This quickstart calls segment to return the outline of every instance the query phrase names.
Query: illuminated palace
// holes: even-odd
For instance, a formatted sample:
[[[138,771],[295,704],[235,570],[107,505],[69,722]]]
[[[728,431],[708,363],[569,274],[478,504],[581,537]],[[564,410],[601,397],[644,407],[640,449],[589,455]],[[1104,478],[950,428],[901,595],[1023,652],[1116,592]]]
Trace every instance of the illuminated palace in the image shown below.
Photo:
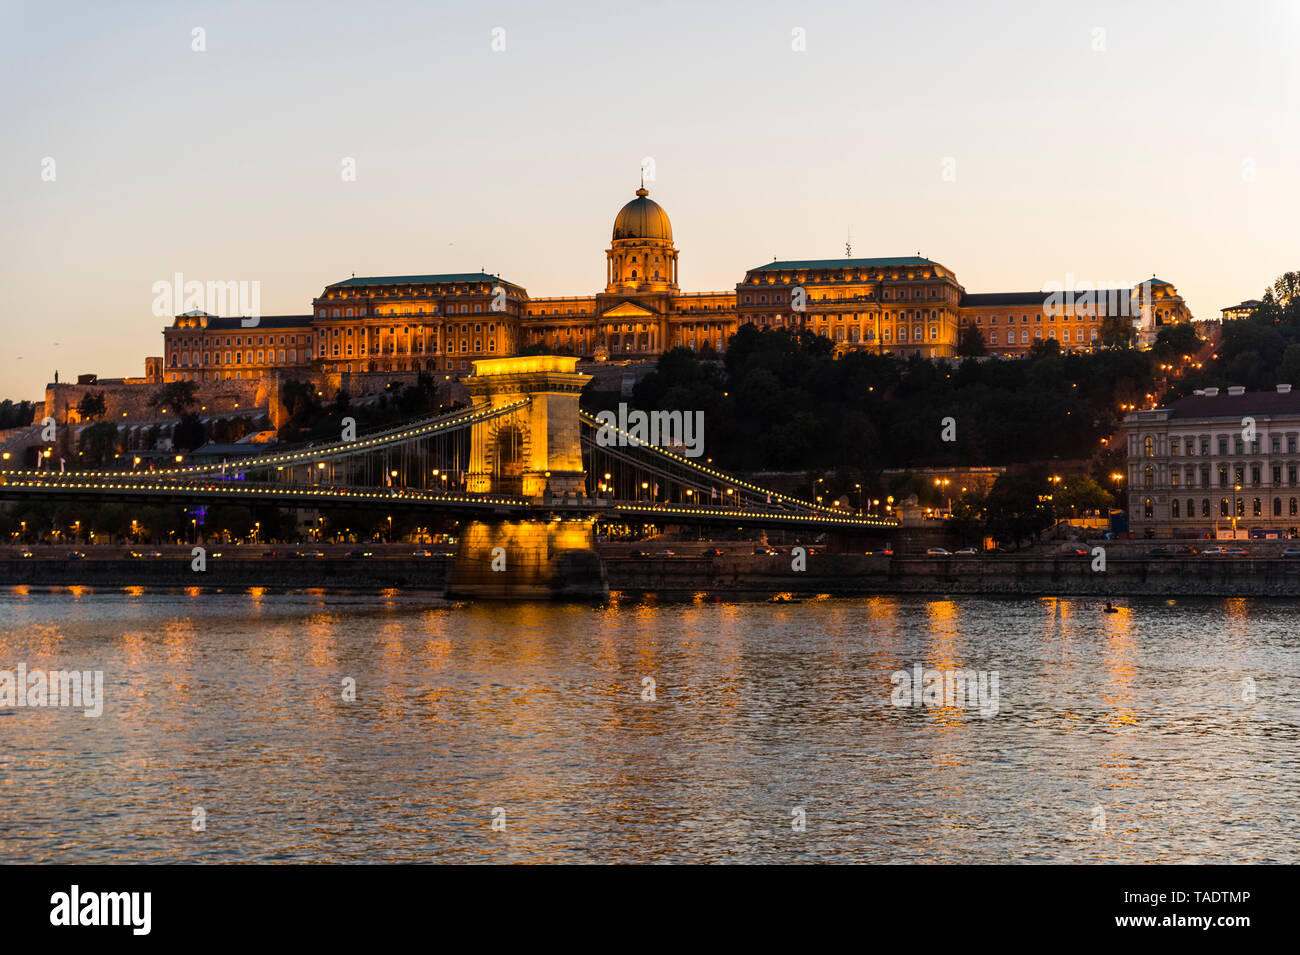
[[[671,347],[684,346],[706,354],[721,353],[742,322],[762,328],[804,328],[833,340],[838,351],[864,350],[936,358],[954,356],[963,326],[978,327],[991,354],[1020,355],[1038,341],[1056,339],[1065,350],[1095,348],[1101,322],[1116,300],[1114,290],[1097,305],[1060,310],[1045,307],[1046,292],[968,294],[949,268],[921,256],[779,261],[751,268],[733,291],[681,292],[679,285],[678,256],[668,215],[643,186],[617,214],[606,259],[605,291],[577,297],[531,298],[523,287],[487,272],[352,278],[327,286],[313,302],[311,314],[265,317],[249,329],[238,319],[195,311],[180,315],[164,333],[164,357],[147,366],[155,379],[209,381],[257,378],[273,373],[339,375],[428,371],[460,376],[475,359],[546,350],[596,360],[651,359]],[[1147,282],[1155,325],[1191,320],[1173,285],[1153,278]]]

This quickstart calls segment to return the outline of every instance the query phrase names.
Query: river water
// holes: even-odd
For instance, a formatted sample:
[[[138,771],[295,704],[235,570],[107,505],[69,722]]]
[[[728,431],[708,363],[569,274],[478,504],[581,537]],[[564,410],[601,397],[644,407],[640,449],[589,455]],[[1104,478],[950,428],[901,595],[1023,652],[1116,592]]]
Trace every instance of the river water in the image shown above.
[[[25,667],[104,671],[103,715],[52,707],[0,707],[0,861],[805,862],[1300,862],[1300,602],[1133,600],[1111,615],[1090,599],[822,599],[789,604],[614,599],[604,606],[529,604],[446,605],[427,595],[11,588],[0,590],[0,671]],[[916,668],[997,673],[996,708],[943,699],[916,706],[894,704]],[[346,680],[355,680],[355,700],[344,700]]]

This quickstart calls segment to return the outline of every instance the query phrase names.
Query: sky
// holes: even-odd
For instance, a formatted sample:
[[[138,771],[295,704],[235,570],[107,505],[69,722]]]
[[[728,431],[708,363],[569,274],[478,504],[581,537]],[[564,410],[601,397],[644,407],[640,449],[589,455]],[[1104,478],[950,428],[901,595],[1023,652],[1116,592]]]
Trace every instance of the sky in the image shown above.
[[[489,270],[539,295],[589,295],[603,288],[612,220],[637,187],[643,160],[654,161],[650,192],[672,219],[683,291],[731,290],[749,268],[777,259],[841,257],[850,233],[855,257],[922,254],[951,268],[968,292],[1024,291],[1073,282],[1131,284],[1154,274],[1176,286],[1197,319],[1260,293],[1281,272],[1300,267],[1295,219],[1300,189],[1300,3],[1293,0],[1070,2],[573,2],[72,2],[0,0],[0,279],[6,292],[0,324],[0,397],[38,399],[52,377],[142,375],[144,356],[161,354],[164,319],[153,315],[154,283],[173,279],[260,282],[261,314],[306,314],[323,287],[347,277]]]

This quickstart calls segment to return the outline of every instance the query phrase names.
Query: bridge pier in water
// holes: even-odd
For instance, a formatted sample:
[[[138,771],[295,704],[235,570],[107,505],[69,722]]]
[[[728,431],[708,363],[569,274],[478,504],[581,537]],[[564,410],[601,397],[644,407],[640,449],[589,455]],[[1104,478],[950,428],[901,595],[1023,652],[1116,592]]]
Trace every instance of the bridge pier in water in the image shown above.
[[[538,520],[475,521],[462,528],[457,553],[447,580],[447,597],[452,598],[503,599],[597,599],[609,594],[604,565],[594,548],[593,525],[588,519],[546,521]]]
[[[520,410],[475,424],[471,432],[471,459],[466,486],[473,493],[518,497],[544,506],[559,498],[571,504],[587,496],[580,437],[579,396],[591,376],[576,372],[577,358],[562,356],[522,356],[474,361],[474,375],[464,381],[477,409],[496,408],[528,400]],[[543,518],[533,519],[481,519],[463,526],[455,561],[448,576],[447,595],[453,598],[505,599],[598,598],[609,593],[604,566],[594,547],[593,523],[586,518]]]

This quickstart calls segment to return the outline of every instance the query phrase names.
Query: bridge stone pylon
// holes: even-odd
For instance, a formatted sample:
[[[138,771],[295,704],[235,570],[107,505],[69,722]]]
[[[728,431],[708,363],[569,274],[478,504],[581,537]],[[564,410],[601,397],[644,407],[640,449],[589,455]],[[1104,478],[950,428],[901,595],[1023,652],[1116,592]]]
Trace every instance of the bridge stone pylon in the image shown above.
[[[593,377],[576,371],[577,357],[547,355],[474,360],[474,374],[463,382],[471,394],[475,409],[495,408],[529,399],[528,404],[513,413],[473,424],[471,432],[471,457],[466,487],[472,493],[517,495],[537,501],[549,495],[586,494],[580,435],[579,398],[584,385]]]

